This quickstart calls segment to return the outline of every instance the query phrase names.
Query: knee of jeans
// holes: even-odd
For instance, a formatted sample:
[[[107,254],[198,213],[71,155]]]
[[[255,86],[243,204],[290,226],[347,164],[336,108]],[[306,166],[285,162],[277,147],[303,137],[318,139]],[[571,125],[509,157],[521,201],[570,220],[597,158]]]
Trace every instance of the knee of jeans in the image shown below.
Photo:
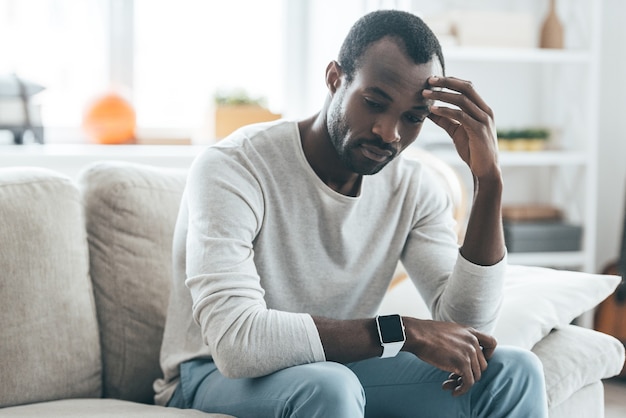
[[[357,376],[348,368],[340,364],[331,362],[325,362],[321,363],[312,363],[301,369],[306,373],[296,384],[294,381],[294,396],[300,404],[303,400],[314,402],[318,401],[329,405],[334,405],[340,409],[342,404],[349,410],[353,410],[354,406],[364,411],[365,401],[365,392]]]
[[[543,384],[544,378],[542,363],[536,355],[530,351],[515,347],[502,346],[496,349],[493,356],[489,361],[489,368],[493,367],[497,369],[505,370],[508,375],[513,376],[517,376],[518,378],[525,377],[524,380],[528,380]]]

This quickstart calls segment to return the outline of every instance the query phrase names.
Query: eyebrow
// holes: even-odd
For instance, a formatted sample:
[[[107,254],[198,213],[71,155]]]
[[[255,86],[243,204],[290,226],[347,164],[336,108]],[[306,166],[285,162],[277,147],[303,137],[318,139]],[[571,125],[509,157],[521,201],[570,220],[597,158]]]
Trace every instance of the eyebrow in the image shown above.
[[[382,89],[378,87],[374,86],[372,87],[367,87],[364,91],[369,92],[381,96],[387,100],[393,102],[393,98]],[[412,109],[417,111],[430,113],[430,110],[428,105],[417,105],[412,107]]]

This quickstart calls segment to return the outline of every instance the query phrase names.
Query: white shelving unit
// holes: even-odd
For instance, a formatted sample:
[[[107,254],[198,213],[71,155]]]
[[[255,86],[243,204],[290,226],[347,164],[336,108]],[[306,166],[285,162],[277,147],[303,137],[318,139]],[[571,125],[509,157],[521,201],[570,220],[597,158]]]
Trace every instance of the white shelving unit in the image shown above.
[[[574,151],[561,151],[548,150],[540,152],[530,151],[500,151],[499,156],[499,160],[501,167],[534,167],[557,166],[583,166],[587,164],[588,157],[582,152]],[[465,164],[460,159],[455,151],[449,150],[437,150],[436,152],[439,158],[454,166]]]
[[[512,48],[469,46],[443,46],[447,75],[471,80],[481,95],[495,112],[497,125],[500,129],[545,126],[555,133],[547,150],[526,152],[502,151],[500,157],[505,183],[504,204],[542,203],[555,205],[564,210],[566,220],[583,226],[582,250],[569,252],[509,253],[510,263],[573,269],[593,272],[595,268],[596,229],[598,120],[601,1],[591,0],[571,0],[559,5],[566,13],[561,19],[567,32],[565,49]],[[459,169],[470,185],[469,172],[450,144],[446,146],[436,140],[427,143],[426,148]],[[536,16],[538,30],[546,11],[548,1],[535,0],[522,5]],[[522,3],[512,1],[492,2],[478,4],[483,9],[490,8],[497,11],[518,11]],[[437,4],[439,11],[449,8],[472,7],[472,4],[449,0]],[[413,8],[415,12],[434,7],[421,1],[413,1]]]

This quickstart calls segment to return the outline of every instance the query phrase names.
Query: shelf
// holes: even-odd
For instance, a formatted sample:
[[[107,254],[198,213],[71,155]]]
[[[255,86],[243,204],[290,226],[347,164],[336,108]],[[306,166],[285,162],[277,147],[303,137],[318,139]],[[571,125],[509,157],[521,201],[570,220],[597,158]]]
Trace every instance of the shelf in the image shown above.
[[[500,151],[499,159],[505,186],[503,200],[507,203],[550,203],[563,209],[566,219],[575,220],[584,230],[580,251],[558,252],[509,253],[510,264],[533,265],[593,272],[597,270],[596,264],[598,193],[598,166],[597,155],[600,128],[597,113],[600,71],[602,1],[585,0],[581,2],[567,2],[567,17],[571,19],[564,49],[542,49],[530,44],[530,48],[471,46],[442,44],[443,54],[449,71],[480,86],[481,94],[499,116],[501,126],[547,126],[559,135],[558,142],[547,144],[560,147],[543,151]],[[454,167],[467,189],[472,190],[472,176],[467,166],[457,154],[449,139],[438,130],[430,128],[429,135],[420,141],[421,146]],[[503,11],[502,7],[491,3],[484,11]],[[458,2],[444,1],[444,7],[459,9]],[[544,12],[532,5],[535,17]]]
[[[529,63],[586,63],[591,62],[592,56],[590,52],[580,50],[556,50],[533,48],[500,48],[478,47],[443,47],[443,53],[446,61],[461,61],[494,62]]]
[[[499,154],[499,162],[502,167],[529,167],[562,166],[583,166],[588,164],[588,159],[583,152],[565,151],[501,151]],[[432,153],[449,164],[457,166],[465,164],[458,155],[455,150],[431,150]]]
[[[577,251],[573,252],[548,252],[534,253],[530,252],[526,253],[522,252],[514,253],[508,253],[508,263],[515,265],[524,265],[539,266],[561,268],[567,268],[578,269],[585,265],[585,253],[581,251]]]
[[[553,166],[576,165],[584,165],[588,163],[588,158],[582,152],[564,151],[531,151],[527,152],[521,151],[502,151],[500,154],[500,164],[503,166]]]

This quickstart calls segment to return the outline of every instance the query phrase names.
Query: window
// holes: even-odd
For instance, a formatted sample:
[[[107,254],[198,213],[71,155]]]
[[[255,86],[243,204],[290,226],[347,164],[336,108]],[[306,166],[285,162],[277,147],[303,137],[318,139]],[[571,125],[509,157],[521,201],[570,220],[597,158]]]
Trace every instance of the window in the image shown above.
[[[35,97],[42,107],[42,118],[45,126],[58,128],[79,127],[85,103],[95,94],[105,88],[108,82],[107,17],[107,0],[32,0],[28,1],[10,0],[0,0],[0,73],[16,73],[21,77],[45,86],[46,90]]]
[[[36,99],[41,105],[46,142],[84,142],[80,127],[84,109],[91,100],[112,88],[123,92],[132,102],[137,113],[139,137],[176,138],[210,137],[213,131],[212,108],[214,95],[218,90],[243,89],[251,96],[265,98],[270,110],[289,118],[305,118],[319,109],[325,98],[324,70],[330,60],[336,59],[340,44],[353,22],[365,12],[381,7],[399,7],[410,0],[171,0],[0,0],[0,73],[13,73],[47,87]]]
[[[133,93],[137,110],[139,126],[153,130],[193,130],[192,134],[210,135],[211,113],[213,97],[217,90],[242,89],[252,96],[265,98],[271,110],[277,113],[282,112],[283,94],[283,79],[284,33],[282,0],[242,0],[216,1],[190,0],[135,0],[134,20],[135,60]]]
[[[121,87],[134,104],[137,114],[139,132],[146,131],[151,135],[189,135],[198,130],[206,130],[214,94],[219,89],[243,89],[253,96],[265,98],[271,110],[281,113],[283,104],[284,36],[284,0],[239,0],[217,1],[191,0],[0,0],[0,73],[16,73],[21,77],[45,86],[46,90],[35,97],[42,107],[42,117],[46,132],[46,142],[82,141],[80,127],[84,108],[93,98],[121,82]]]

